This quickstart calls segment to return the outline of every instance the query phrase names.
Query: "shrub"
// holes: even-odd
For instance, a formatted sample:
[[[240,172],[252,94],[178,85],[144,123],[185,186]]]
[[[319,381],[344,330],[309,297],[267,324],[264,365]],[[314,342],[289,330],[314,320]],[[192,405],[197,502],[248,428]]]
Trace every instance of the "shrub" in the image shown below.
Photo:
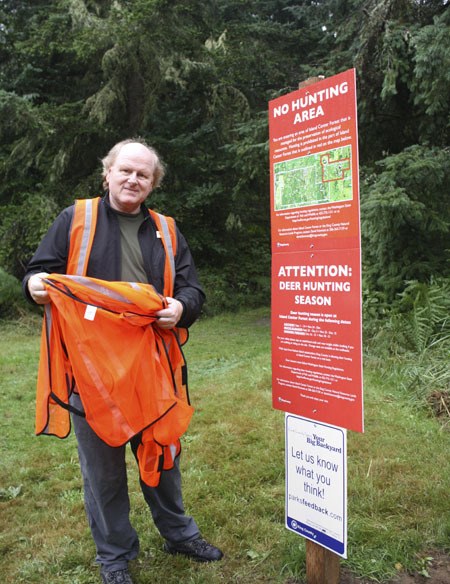
[[[20,203],[3,206],[0,221],[0,238],[2,242],[0,250],[0,263],[8,272],[21,279],[25,271],[26,265],[55,217],[57,212],[57,205],[51,198],[38,194],[24,194]]]
[[[207,299],[204,308],[205,315],[212,316],[224,312],[233,312],[245,307],[250,308],[254,308],[270,304],[270,275],[265,276],[251,275],[242,270],[238,273],[228,270],[222,271],[205,270],[201,272],[201,281],[206,294]]]
[[[23,296],[20,282],[13,276],[4,271],[3,268],[0,268],[0,319],[13,319],[27,312],[28,306]]]

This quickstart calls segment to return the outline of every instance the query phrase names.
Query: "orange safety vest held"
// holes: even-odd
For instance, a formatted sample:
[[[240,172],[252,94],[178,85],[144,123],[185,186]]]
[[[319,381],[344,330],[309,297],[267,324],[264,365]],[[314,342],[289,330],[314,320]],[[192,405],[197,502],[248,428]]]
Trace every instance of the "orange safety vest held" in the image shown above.
[[[185,376],[186,365],[181,347],[187,338],[187,330],[178,328],[167,330],[152,325],[156,319],[156,313],[167,305],[166,300],[149,284],[104,281],[85,276],[95,231],[99,198],[76,201],[70,237],[69,256],[67,267],[68,275],[51,274],[44,281],[52,302],[45,307],[37,388],[36,434],[52,434],[64,439],[70,432],[70,396],[74,390],[79,392],[87,421],[98,436],[111,446],[120,446],[142,431],[142,437],[137,453],[141,478],[149,486],[158,486],[161,470],[172,468],[174,460],[180,451],[180,438],[187,428],[194,410],[189,403]],[[175,275],[176,231],[173,219],[151,212],[166,252],[164,276],[164,296],[172,296]]]

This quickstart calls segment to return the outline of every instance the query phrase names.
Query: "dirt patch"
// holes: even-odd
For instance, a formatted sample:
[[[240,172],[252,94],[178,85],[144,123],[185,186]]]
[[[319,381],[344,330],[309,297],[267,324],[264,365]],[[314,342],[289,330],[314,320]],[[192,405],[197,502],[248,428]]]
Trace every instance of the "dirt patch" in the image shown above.
[[[410,574],[402,572],[397,575],[394,579],[385,582],[382,584],[450,584],[450,559],[449,555],[443,552],[429,552],[428,556],[434,558],[426,567],[428,573],[428,577],[422,575],[417,572]],[[348,570],[342,567],[341,571],[340,584],[374,584],[374,580],[363,579],[357,578]],[[303,581],[290,579],[284,584],[307,584]]]
[[[430,552],[429,557],[433,558],[427,567],[428,577],[417,573],[412,575],[406,574],[400,574],[397,578],[392,581],[392,584],[450,584],[450,559],[449,555],[442,552]]]
[[[436,390],[431,393],[427,399],[428,402],[431,407],[434,414],[438,419],[444,422],[448,422],[450,419],[450,391],[438,391]],[[447,426],[448,430],[450,428]]]

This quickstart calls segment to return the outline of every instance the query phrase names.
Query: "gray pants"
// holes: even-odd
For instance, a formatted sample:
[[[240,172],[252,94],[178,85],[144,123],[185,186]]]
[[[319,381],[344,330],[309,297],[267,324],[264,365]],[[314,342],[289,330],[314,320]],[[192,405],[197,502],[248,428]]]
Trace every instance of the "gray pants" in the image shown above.
[[[91,531],[97,550],[96,560],[101,566],[102,571],[113,571],[127,568],[128,561],[137,557],[139,549],[139,538],[129,519],[130,506],[125,459],[126,446],[110,447],[96,435],[83,417],[72,414],[72,420],[78,443],[78,452],[84,484],[85,507]],[[169,471],[162,471],[159,487],[150,487],[140,481],[142,492],[151,512],[155,524],[163,538],[171,542],[184,542],[193,540],[199,536],[199,530],[193,518],[185,515],[181,487],[181,478],[178,458],[173,468]],[[70,401],[77,409],[83,409],[78,395],[74,394]],[[140,438],[135,438],[130,441],[135,457]]]

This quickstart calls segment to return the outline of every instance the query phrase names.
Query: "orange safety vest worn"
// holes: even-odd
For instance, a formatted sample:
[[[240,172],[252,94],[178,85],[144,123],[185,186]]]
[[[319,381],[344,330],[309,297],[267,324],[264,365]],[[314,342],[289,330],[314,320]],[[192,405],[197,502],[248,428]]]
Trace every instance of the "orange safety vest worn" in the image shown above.
[[[84,276],[94,235],[99,199],[76,201],[71,233],[67,275],[52,274],[43,281],[52,302],[45,307],[37,388],[36,433],[66,437],[70,431],[70,396],[74,390],[79,393],[87,421],[97,435],[111,446],[120,446],[142,431],[142,437],[137,453],[141,478],[149,486],[158,486],[161,470],[172,468],[174,460],[180,451],[180,438],[187,428],[194,410],[189,403],[186,384],[186,366],[181,347],[188,337],[185,329],[162,329],[153,325],[158,311],[167,306],[166,300],[149,284],[105,281]],[[164,293],[168,296],[173,294],[176,239],[175,222],[169,218],[150,212],[157,226],[166,254],[164,281]]]
[[[86,275],[91,250],[94,238],[98,212],[98,207],[102,198],[98,197],[93,199],[77,200],[75,204],[74,214],[71,227],[69,253],[66,274]],[[149,213],[157,228],[157,238],[161,239],[165,253],[164,280],[164,296],[173,296],[173,290],[175,278],[175,264],[174,260],[177,249],[177,242],[175,222],[173,218],[159,214],[149,209]]]

